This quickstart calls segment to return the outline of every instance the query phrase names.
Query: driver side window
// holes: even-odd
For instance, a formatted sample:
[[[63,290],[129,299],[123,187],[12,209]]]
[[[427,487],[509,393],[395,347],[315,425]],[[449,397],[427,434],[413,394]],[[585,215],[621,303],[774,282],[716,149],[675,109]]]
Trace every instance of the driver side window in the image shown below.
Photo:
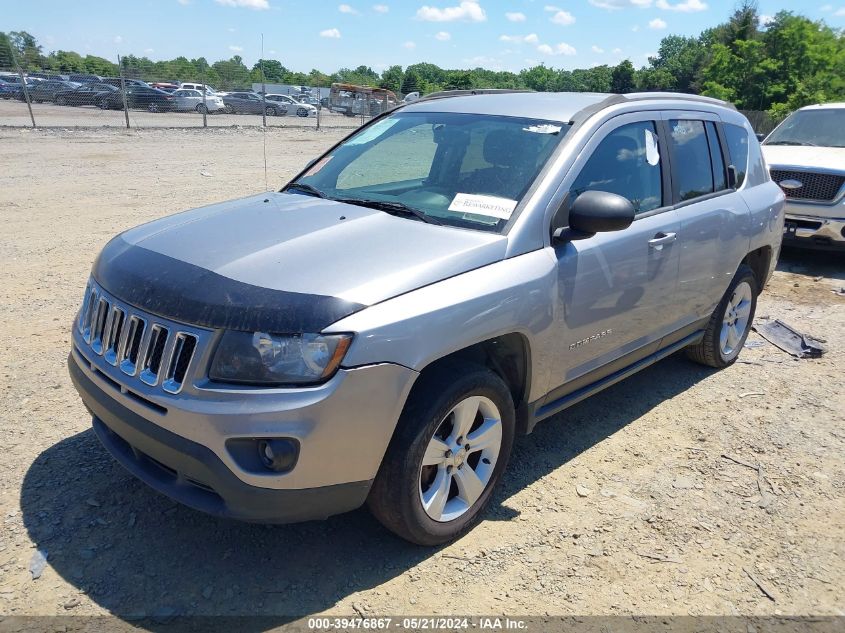
[[[643,213],[663,206],[662,189],[661,162],[655,125],[651,120],[623,125],[610,132],[596,147],[570,189],[571,201],[585,191],[592,190],[603,191],[620,195],[631,201],[637,213]]]

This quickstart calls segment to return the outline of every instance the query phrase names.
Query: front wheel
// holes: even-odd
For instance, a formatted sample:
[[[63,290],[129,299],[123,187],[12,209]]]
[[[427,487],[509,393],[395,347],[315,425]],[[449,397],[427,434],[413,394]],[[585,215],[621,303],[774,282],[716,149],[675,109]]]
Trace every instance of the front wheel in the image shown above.
[[[698,363],[718,368],[727,367],[736,361],[750,331],[756,308],[758,289],[758,283],[751,268],[744,264],[739,268],[725,294],[713,313],[706,327],[704,335],[700,342],[687,348],[687,356]]]
[[[63,106],[67,105],[67,98],[63,96],[58,96],[55,101],[55,105]]]
[[[207,106],[201,103],[196,106],[196,111],[201,114],[207,114],[208,112]]]
[[[161,110],[160,106],[156,103],[154,102],[150,102],[147,107],[147,110],[152,113],[157,113],[161,111]]]
[[[369,509],[383,525],[406,540],[417,544],[431,546],[451,541],[467,531],[480,519],[489,503],[494,489],[506,467],[513,443],[515,427],[514,405],[507,385],[494,372],[479,366],[461,364],[420,378],[406,404],[368,498]]]
[[[267,106],[265,109],[265,115],[268,116],[276,116],[277,112],[276,108],[272,106]]]

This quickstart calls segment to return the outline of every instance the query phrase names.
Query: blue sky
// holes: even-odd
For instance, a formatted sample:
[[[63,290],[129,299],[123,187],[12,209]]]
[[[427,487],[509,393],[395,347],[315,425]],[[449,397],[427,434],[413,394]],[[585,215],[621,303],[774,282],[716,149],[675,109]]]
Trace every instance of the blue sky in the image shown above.
[[[541,62],[553,67],[572,68],[616,63],[626,58],[641,67],[666,34],[693,35],[726,19],[735,8],[736,0],[392,0],[303,1],[291,0],[83,0],[0,0],[2,19],[0,30],[25,30],[35,35],[47,51],[61,49],[89,53],[113,59],[119,54],[145,55],[153,59],[205,56],[210,62],[240,54],[249,66],[260,57],[262,32],[266,57],[280,60],[287,68],[306,72],[315,67],[326,72],[365,64],[379,71],[392,64],[406,65],[423,61],[450,68],[482,67],[515,71]],[[786,8],[840,28],[845,27],[845,0],[759,0],[760,13],[766,16]]]

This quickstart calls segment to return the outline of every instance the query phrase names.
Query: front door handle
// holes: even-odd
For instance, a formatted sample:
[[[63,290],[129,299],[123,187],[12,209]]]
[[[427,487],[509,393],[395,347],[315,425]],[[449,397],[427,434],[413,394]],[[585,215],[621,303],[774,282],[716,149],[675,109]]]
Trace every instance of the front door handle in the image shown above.
[[[652,239],[648,241],[648,245],[653,248],[657,250],[662,250],[663,246],[672,242],[676,241],[676,233],[672,232],[668,233],[660,232]]]

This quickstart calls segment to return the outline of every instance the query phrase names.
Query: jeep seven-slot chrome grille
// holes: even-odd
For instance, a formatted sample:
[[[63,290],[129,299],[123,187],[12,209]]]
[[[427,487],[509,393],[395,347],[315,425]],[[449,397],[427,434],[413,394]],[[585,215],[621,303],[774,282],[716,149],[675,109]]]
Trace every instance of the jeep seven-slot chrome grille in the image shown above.
[[[804,200],[822,202],[831,202],[838,198],[845,181],[845,175],[828,174],[815,172],[795,171],[776,169],[771,169],[770,173],[773,180],[781,186],[787,198],[799,200]]]
[[[198,346],[198,336],[194,333],[186,331],[116,301],[91,281],[86,289],[84,301],[78,317],[77,328],[83,340],[92,352],[128,376],[135,377],[150,387],[160,386],[164,391],[175,394],[181,390]]]

